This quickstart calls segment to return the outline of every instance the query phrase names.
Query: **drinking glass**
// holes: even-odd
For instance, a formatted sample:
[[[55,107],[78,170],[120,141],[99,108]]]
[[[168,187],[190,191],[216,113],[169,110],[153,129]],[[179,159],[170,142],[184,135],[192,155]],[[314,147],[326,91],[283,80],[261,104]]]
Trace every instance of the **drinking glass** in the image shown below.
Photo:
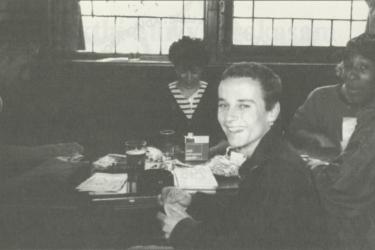
[[[128,169],[138,171],[142,171],[144,170],[146,155],[146,150],[147,152],[146,145],[147,145],[146,141],[142,140],[130,140],[125,142],[125,152],[127,159],[127,165]]]
[[[174,141],[175,131],[171,129],[164,129],[160,131],[161,141],[161,150],[163,153],[166,159],[166,160],[170,160],[174,158],[175,150],[175,145]]]

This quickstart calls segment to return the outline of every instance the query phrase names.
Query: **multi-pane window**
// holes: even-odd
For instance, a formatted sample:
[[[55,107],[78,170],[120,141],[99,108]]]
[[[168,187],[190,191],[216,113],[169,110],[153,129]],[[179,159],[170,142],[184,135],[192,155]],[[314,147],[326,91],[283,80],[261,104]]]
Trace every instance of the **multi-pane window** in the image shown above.
[[[340,46],[344,46],[349,39],[365,31],[368,8],[364,0],[302,0],[287,1],[285,0],[250,0],[248,1],[233,1],[233,30],[232,41],[233,45],[285,46],[290,46],[294,47],[301,46],[323,47]]]
[[[197,38],[203,38],[204,32],[205,1],[189,1],[185,0],[173,1],[154,1],[92,0],[79,0],[83,24],[86,51],[101,53],[130,53],[153,54],[167,54],[170,44],[184,35]]]

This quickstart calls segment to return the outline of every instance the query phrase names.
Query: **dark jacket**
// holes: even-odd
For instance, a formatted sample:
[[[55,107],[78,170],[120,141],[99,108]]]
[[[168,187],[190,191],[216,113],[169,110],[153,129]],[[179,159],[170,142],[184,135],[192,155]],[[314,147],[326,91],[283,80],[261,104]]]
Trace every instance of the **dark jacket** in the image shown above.
[[[197,194],[189,211],[192,216],[201,220],[199,221],[189,218],[183,220],[177,224],[171,235],[170,240],[173,246],[182,248],[215,249],[306,249],[310,247],[325,244],[324,237],[325,228],[323,223],[324,219],[319,200],[312,181],[309,170],[305,167],[303,161],[281,137],[277,131],[271,129],[261,141],[251,158],[246,161],[240,168],[241,179],[239,193],[230,199],[220,200],[212,197],[208,199],[202,198],[202,194]]]

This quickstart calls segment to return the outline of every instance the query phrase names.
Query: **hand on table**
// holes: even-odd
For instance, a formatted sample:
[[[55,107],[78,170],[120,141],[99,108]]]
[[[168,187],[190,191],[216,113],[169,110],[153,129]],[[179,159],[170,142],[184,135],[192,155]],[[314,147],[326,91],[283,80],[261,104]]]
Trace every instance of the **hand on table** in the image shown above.
[[[173,204],[178,203],[178,204],[186,209],[190,204],[192,199],[191,195],[185,191],[181,189],[174,187],[164,187],[161,192],[159,196],[159,203],[162,207],[166,204]]]
[[[34,148],[34,149],[38,155],[39,154],[42,158],[52,158],[61,156],[70,157],[74,157],[83,153],[84,149],[80,144],[73,142],[75,143],[65,143],[53,144],[38,146]]]
[[[165,238],[169,238],[171,233],[178,222],[185,218],[191,217],[185,212],[187,208],[191,203],[192,198],[190,194],[183,190],[175,187],[164,187],[159,197],[159,202],[161,206],[163,206],[165,213],[158,212],[157,217],[161,223],[163,231],[165,235]]]
[[[167,238],[168,240],[173,230],[178,223],[182,220],[186,218],[190,217],[186,212],[184,207],[177,203],[172,204],[168,203],[167,202],[164,206],[165,214],[161,212],[158,212],[157,217],[160,222],[161,222],[162,228],[163,233],[164,232],[166,240]]]

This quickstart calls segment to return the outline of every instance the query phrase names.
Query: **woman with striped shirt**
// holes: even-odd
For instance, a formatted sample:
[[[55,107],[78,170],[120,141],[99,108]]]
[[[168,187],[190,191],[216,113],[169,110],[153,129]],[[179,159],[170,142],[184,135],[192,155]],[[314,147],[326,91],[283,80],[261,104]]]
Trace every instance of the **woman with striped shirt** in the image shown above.
[[[209,61],[209,56],[204,43],[201,39],[194,39],[185,36],[173,43],[169,49],[169,59],[173,64],[177,76],[177,80],[167,85],[166,93],[160,96],[157,104],[160,114],[158,118],[159,122],[159,129],[168,128],[176,131],[176,139],[178,144],[182,145],[184,137],[187,133],[191,132],[197,135],[210,135],[210,146],[216,145],[224,136],[217,121],[216,115],[217,105],[217,86],[212,86],[201,80],[202,71],[207,65]]]

